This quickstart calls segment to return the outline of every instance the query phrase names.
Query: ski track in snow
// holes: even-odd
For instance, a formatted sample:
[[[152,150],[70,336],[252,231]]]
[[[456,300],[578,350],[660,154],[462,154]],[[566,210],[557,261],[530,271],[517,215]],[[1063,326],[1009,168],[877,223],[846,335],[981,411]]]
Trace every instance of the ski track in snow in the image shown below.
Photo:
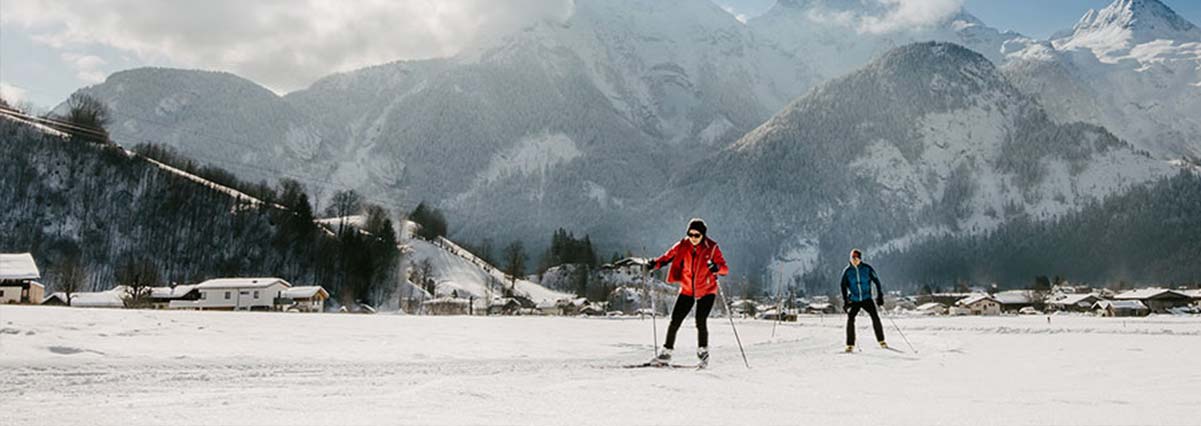
[[[788,424],[1196,424],[1195,396],[1201,393],[1201,372],[1189,367],[1201,345],[1201,322],[1194,318],[1156,317],[1135,319],[1078,317],[1008,317],[894,318],[920,352],[914,354],[885,319],[886,335],[898,353],[875,348],[866,315],[857,322],[862,351],[842,355],[843,316],[803,317],[799,323],[782,323],[771,338],[771,321],[737,320],[752,368],[744,369],[726,318],[711,318],[712,364],[709,370],[620,368],[650,358],[650,320],[541,317],[430,317],[366,315],[145,311],[0,306],[0,424],[106,425],[111,424],[735,424],[777,423]],[[695,332],[690,319],[680,331],[675,361],[693,362]],[[658,321],[662,338],[666,320]]]

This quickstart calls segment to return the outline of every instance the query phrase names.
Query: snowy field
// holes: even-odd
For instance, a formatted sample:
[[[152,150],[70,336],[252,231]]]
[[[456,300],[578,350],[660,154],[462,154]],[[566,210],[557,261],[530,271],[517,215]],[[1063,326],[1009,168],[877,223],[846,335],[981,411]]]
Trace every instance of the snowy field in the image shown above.
[[[617,368],[650,358],[651,324],[649,320],[528,317],[422,317],[418,316],[142,311],[0,306],[0,425],[281,424],[516,424],[577,425],[674,424],[1051,425],[1201,425],[1201,367],[1201,318],[1110,319],[1070,317],[937,318],[897,318],[919,353],[896,353],[865,345],[861,353],[841,354],[843,333],[841,317],[805,317],[799,323],[781,324],[773,339],[771,321],[737,322],[753,369],[744,368],[726,318],[712,318],[713,366],[708,371]],[[676,360],[692,362],[696,334],[689,321],[681,331]],[[886,333],[894,347],[909,350],[886,319]],[[865,315],[860,319],[860,336],[871,336]]]

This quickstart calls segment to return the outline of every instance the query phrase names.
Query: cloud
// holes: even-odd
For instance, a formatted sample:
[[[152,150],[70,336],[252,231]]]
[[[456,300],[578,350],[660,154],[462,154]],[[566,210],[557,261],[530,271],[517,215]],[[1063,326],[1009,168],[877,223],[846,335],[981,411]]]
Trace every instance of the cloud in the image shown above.
[[[76,71],[76,77],[80,80],[89,83],[99,83],[105,81],[106,73],[100,68],[108,63],[106,60],[94,55],[89,55],[71,52],[64,52],[59,57]]]
[[[963,10],[963,0],[870,0],[865,2],[868,7],[845,10],[815,9],[811,11],[809,18],[817,22],[830,22],[853,28],[860,33],[879,34],[936,26]]]
[[[334,0],[255,0],[161,1],[125,0],[17,0],[4,2],[0,22],[26,30],[36,42],[81,56],[75,60],[63,59],[77,68],[81,80],[94,81],[99,68],[84,71],[82,66],[96,62],[77,62],[106,48],[135,56],[145,63],[230,71],[266,85],[279,93],[299,89],[330,73],[398,60],[451,56],[480,37],[512,31],[544,19],[564,20],[571,15],[573,0],[357,0],[353,2]]]
[[[0,81],[0,98],[4,99],[9,105],[17,105],[24,101],[26,96],[26,90],[4,81]]]

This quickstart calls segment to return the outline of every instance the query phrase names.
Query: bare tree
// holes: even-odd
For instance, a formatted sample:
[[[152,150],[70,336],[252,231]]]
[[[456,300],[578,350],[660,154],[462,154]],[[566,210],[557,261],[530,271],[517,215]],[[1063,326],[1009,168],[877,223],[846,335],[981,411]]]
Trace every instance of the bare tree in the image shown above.
[[[363,208],[363,197],[354,190],[343,191],[335,192],[330,202],[330,206],[326,210],[326,215],[340,218],[338,233],[343,234],[347,223],[348,217],[360,213]]]
[[[509,275],[511,280],[510,291],[514,290],[517,279],[524,273],[526,266],[527,256],[525,252],[524,247],[521,241],[514,241],[503,249],[503,259],[505,263],[505,273]]]
[[[78,92],[70,96],[67,102],[68,112],[64,119],[80,127],[87,129],[86,134],[81,134],[74,132],[78,138],[90,141],[106,143],[110,140],[106,127],[111,122],[111,113],[107,105],[92,96]]]
[[[64,262],[59,273],[58,289],[65,294],[67,306],[71,306],[73,295],[80,290],[86,278],[86,273],[78,256],[70,256]]]
[[[117,283],[126,287],[126,293],[124,297],[125,307],[130,308],[140,308],[145,307],[152,287],[160,285],[161,281],[158,269],[150,260],[143,258],[134,259],[130,258],[125,261],[115,273]]]

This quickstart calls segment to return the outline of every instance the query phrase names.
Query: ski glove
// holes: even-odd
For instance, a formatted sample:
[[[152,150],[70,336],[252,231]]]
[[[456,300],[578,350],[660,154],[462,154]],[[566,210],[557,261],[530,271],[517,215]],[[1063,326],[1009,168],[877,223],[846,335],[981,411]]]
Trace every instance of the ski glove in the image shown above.
[[[716,274],[720,269],[720,268],[716,263],[711,260],[708,263],[708,268],[710,272]]]
[[[649,271],[653,271],[657,269],[658,265],[657,260],[651,260],[646,264],[644,266],[645,270]]]
[[[876,300],[878,306],[883,307],[884,305],[884,300],[881,296],[881,298],[878,298],[877,301]]]
[[[842,308],[844,312],[845,313],[849,313],[850,307],[850,303],[845,301],[844,302],[842,305]]]

